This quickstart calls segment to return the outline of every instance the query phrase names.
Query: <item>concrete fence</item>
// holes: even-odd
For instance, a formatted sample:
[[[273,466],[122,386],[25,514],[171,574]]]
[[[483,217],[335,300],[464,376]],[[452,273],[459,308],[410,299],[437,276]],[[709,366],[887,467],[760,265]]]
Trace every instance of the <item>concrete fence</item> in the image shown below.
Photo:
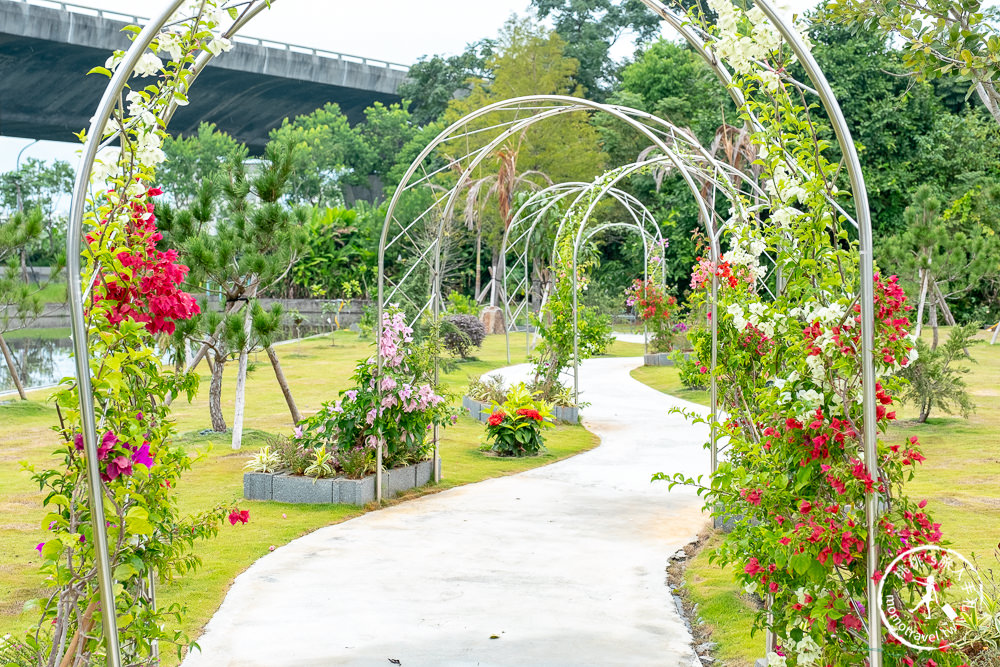
[[[284,324],[293,334],[295,327],[299,329],[298,333],[304,334],[332,330],[334,321],[339,323],[339,329],[346,329],[358,323],[363,315],[365,307],[372,302],[365,300],[348,300],[344,302],[342,309],[340,300],[294,299],[270,299],[264,298],[259,300],[264,309],[270,309],[275,302],[280,303],[284,310]],[[65,304],[50,303],[45,306],[41,317],[29,323],[29,328],[68,328],[70,324],[68,308]],[[209,307],[216,310],[220,308],[218,303],[210,303]],[[21,328],[20,323],[15,319],[13,328]],[[5,307],[0,307],[0,319],[2,319]]]

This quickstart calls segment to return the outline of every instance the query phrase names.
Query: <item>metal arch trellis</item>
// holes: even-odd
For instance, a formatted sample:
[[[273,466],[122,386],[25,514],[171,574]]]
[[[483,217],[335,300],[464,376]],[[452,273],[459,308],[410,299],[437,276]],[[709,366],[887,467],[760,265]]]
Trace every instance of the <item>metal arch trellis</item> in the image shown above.
[[[198,2],[191,17],[176,17],[187,0],[172,0],[136,36],[111,77],[89,126],[75,178],[66,241],[67,255],[68,290],[75,368],[80,404],[84,450],[86,454],[88,500],[91,516],[106,657],[109,667],[119,667],[121,663],[113,582],[104,513],[103,490],[97,460],[97,423],[90,371],[90,363],[85,314],[83,306],[85,294],[81,278],[81,246],[84,211],[90,187],[91,174],[99,150],[113,142],[121,131],[105,134],[109,121],[116,108],[123,105],[122,94],[139,60],[164,27],[173,22],[195,19],[204,5]],[[232,3],[239,13],[222,36],[231,38],[268,4],[262,0]],[[188,69],[187,86],[191,84],[215,55],[204,49]],[[163,109],[159,120],[164,128],[179,105],[174,97]],[[151,576],[149,584],[152,593],[154,583]]]
[[[385,307],[395,298],[405,298],[416,309],[415,319],[428,312],[433,323],[438,321],[442,306],[442,246],[452,223],[459,194],[471,178],[471,174],[507,139],[525,131],[537,122],[564,114],[583,112],[599,112],[619,120],[648,140],[663,155],[633,168],[638,170],[656,162],[668,161],[676,168],[695,197],[703,220],[708,226],[714,214],[700,195],[698,184],[692,174],[692,161],[676,151],[682,144],[700,149],[701,158],[711,163],[716,161],[689,135],[683,135],[683,142],[674,137],[665,140],[666,131],[675,130],[669,123],[644,112],[562,95],[533,95],[509,99],[485,106],[468,114],[445,129],[421,151],[404,174],[388,205],[380,240],[378,256],[379,276],[375,333],[377,339],[381,339]],[[409,218],[398,215],[404,195],[421,185],[431,186],[433,177],[448,171],[459,171],[457,182],[440,194],[418,215]],[[498,129],[503,130],[482,147],[468,151],[461,158],[447,160],[445,164],[428,172],[425,162],[437,148],[443,144]],[[390,280],[386,274],[386,251],[395,250],[401,259],[406,243],[417,259],[398,281]],[[403,290],[404,284],[422,266],[427,276],[427,296],[423,302],[413,301]],[[492,113],[512,113],[514,118],[482,128],[465,129],[474,121]],[[431,238],[423,237],[422,242],[415,240],[416,224],[436,219],[436,231]],[[382,442],[376,444],[376,499],[381,499]],[[435,427],[433,455],[435,476],[438,480],[438,433]],[[376,347],[376,363],[380,373],[384,359]],[[717,167],[716,172],[725,180],[728,174]],[[591,205],[584,217],[588,217],[594,212]],[[439,369],[435,358],[435,381]],[[609,188],[605,188],[600,197],[604,196]],[[713,247],[713,257],[719,254]]]
[[[866,471],[873,479],[878,478],[874,356],[874,277],[873,244],[870,212],[865,181],[858,154],[844,115],[824,73],[795,29],[778,13],[770,0],[758,0],[756,4],[778,31],[798,59],[813,87],[798,86],[818,97],[832,124],[849,178],[855,213],[853,217],[836,202],[832,202],[835,209],[857,228],[859,236],[860,303],[862,334],[861,338],[863,411],[863,446]],[[878,500],[873,493],[866,498],[865,513],[867,535],[866,574],[868,647],[870,667],[882,667],[882,641],[881,624],[877,584],[873,580],[879,564],[879,552],[874,539],[878,518]],[[658,0],[640,0],[681,35],[714,71],[740,108],[745,102],[741,91],[733,85],[733,77],[708,46],[709,36],[697,30],[687,18],[673,11]],[[751,114],[747,120],[757,130],[763,129],[758,120]],[[713,277],[712,302],[716,300],[717,280]],[[714,378],[711,399],[713,406],[717,403]],[[716,359],[717,340],[713,338],[713,367]],[[793,170],[799,171],[795,160],[787,160]]]
[[[530,354],[531,336],[529,312],[530,308],[531,281],[529,263],[536,232],[551,208],[570,195],[593,187],[593,183],[571,182],[557,184],[533,194],[518,209],[504,235],[500,251],[502,289],[501,294],[504,305],[507,360],[510,364],[510,332],[516,330],[518,317],[525,315],[525,336],[526,352]],[[608,194],[622,205],[632,219],[632,223],[613,223],[617,226],[626,226],[636,230],[641,230],[645,252],[644,270],[649,268],[649,245],[646,237],[651,233],[656,236],[657,242],[662,242],[662,234],[655,219],[649,211],[635,196],[620,189],[612,189]],[[513,266],[521,266],[522,272],[511,288],[511,274],[507,272],[507,256],[513,248],[516,254]],[[511,311],[511,304],[523,289],[524,297]],[[545,302],[549,285],[542,285],[541,304]],[[665,267],[660,278],[665,284]],[[521,229],[526,223],[528,228]],[[534,208],[541,203],[541,208]]]
[[[92,516],[103,516],[100,479],[96,466],[89,465],[96,460],[96,422],[91,387],[80,268],[80,235],[90,176],[105,127],[130,74],[140,56],[186,0],[171,0],[163,11],[140,31],[109,82],[89,129],[75,182],[67,239],[70,308],[85,450],[88,458],[88,491]],[[767,0],[758,0],[758,5],[789,44],[815,88],[803,88],[817,95],[831,119],[850,179],[860,244],[862,339],[862,371],[865,463],[870,476],[877,477],[873,343],[873,266],[871,224],[864,179],[848,126],[827,80],[802,40]],[[426,148],[408,170],[389,207],[379,247],[379,287],[377,331],[381,334],[384,299],[384,266],[387,235],[394,221],[393,213],[404,191],[448,168],[449,164],[429,174],[422,163],[434,148],[472,119],[499,108],[494,104],[453,125]],[[109,665],[120,665],[105,526],[95,526],[94,535],[98,575]],[[739,105],[743,99],[727,70],[706,47],[706,39],[691,27],[689,22],[656,0],[641,0],[683,36],[714,70]],[[881,665],[881,633],[872,629],[880,626],[876,587],[870,575],[868,579],[868,617],[870,661],[873,667]],[[442,217],[436,238],[421,257],[433,251],[435,258],[430,276],[431,294],[429,305],[434,318],[438,316],[440,285],[440,239],[447,220]],[[519,103],[574,104],[577,110],[611,110],[606,106],[572,98],[544,96],[518,99]],[[265,6],[252,1],[241,16],[225,34],[230,37]],[[877,516],[876,498],[870,496],[866,503],[866,523],[869,535],[873,535]],[[878,564],[878,552],[873,540],[869,540],[867,557],[868,575],[873,574]],[[203,52],[190,70],[195,76],[212,56]],[[696,190],[689,173],[677,165],[692,191]],[[671,151],[659,137],[649,137],[667,154]],[[835,209],[849,220],[855,220],[834,201]],[[409,237],[413,221],[396,238]],[[420,180],[410,182],[418,168],[424,172]],[[169,120],[174,105],[170,106],[161,121]],[[712,258],[719,259],[718,246],[712,246]],[[715,310],[715,279],[710,309]],[[712,403],[717,403],[713,377]],[[713,338],[713,362],[717,344]],[[522,106],[516,113],[530,110]],[[507,124],[517,127],[517,119]]]

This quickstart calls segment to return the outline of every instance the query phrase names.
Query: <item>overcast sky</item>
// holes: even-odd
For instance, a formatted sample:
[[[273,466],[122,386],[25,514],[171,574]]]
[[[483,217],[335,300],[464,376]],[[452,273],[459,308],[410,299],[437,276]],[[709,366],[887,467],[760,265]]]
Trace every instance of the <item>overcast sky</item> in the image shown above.
[[[503,22],[512,15],[529,13],[529,0],[493,0],[489,2],[471,2],[467,0],[368,0],[361,2],[349,2],[325,0],[272,0],[272,6],[243,29],[245,35],[406,64],[410,64],[425,55],[461,53],[468,43],[496,35]],[[19,151],[23,150],[22,161],[27,158],[75,160],[75,145],[41,141],[32,145],[30,140],[0,137],[0,172],[14,169]],[[149,17],[163,4],[158,0],[73,0],[74,4]],[[613,54],[618,59],[631,55],[631,42],[617,44]],[[791,0],[788,4],[799,11],[814,4],[813,0]]]

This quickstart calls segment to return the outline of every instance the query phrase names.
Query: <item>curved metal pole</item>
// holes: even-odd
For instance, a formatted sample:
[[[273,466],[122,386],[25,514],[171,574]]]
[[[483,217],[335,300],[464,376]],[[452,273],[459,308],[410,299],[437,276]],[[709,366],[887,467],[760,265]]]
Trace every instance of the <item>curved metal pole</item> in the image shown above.
[[[512,324],[510,309],[511,291],[507,285],[506,256],[511,232],[518,227],[524,218],[523,213],[536,203],[536,199],[550,198],[542,209],[534,213],[531,219],[533,223],[527,232],[522,234],[514,243],[524,239],[525,250],[522,254],[526,281],[528,274],[528,266],[527,249],[536,226],[538,222],[558,201],[572,193],[571,186],[587,184],[580,182],[571,182],[552,185],[534,193],[517,209],[510,223],[505,230],[502,238],[500,255],[505,319],[505,339],[507,363],[511,364],[510,345],[510,328]],[[526,347],[526,356],[530,354],[530,340],[528,315],[526,311],[526,325],[525,329]],[[553,196],[553,192],[560,190],[569,190]],[[526,301],[528,287],[526,284]]]
[[[90,370],[88,337],[83,304],[83,290],[81,274],[81,243],[84,209],[90,182],[90,176],[105,127],[118,101],[119,96],[144,52],[173,13],[183,5],[185,0],[173,0],[164,7],[159,16],[143,28],[119,64],[106,89],[88,129],[87,138],[76,174],[66,239],[68,291],[75,369],[79,397],[86,466],[88,495],[94,546],[94,557],[101,603],[102,630],[109,667],[121,667],[121,658],[118,638],[114,584],[104,514],[103,489],[98,461],[95,407]]]
[[[501,262],[505,267],[511,232],[522,222],[530,220],[531,224],[528,230],[520,233],[514,243],[523,243],[524,250],[521,254],[527,276],[527,252],[536,229],[549,209],[564,198],[576,191],[585,191],[593,187],[595,183],[571,182],[551,186],[532,195],[517,211],[511,224],[505,231],[500,250]],[[637,227],[647,222],[656,233],[656,237],[663,241],[662,233],[650,211],[635,196],[616,188],[607,192],[629,212]],[[558,193],[551,197],[544,207],[533,214],[532,218],[525,218],[521,215],[523,211],[530,207],[536,197],[541,199],[543,195],[551,195],[554,191]],[[505,298],[505,312],[509,318],[510,295]],[[508,361],[510,364],[509,343],[509,327],[506,333]],[[526,329],[526,349],[530,355],[529,335]],[[642,222],[636,212],[636,208],[642,213]],[[665,267],[663,270],[665,283]],[[561,189],[566,192],[557,192]]]
[[[851,185],[859,232],[860,298],[862,325],[862,376],[865,461],[867,472],[873,480],[879,478],[877,447],[874,357],[874,281],[873,244],[869,206],[864,175],[851,133],[839,104],[822,70],[796,30],[792,29],[775,10],[768,0],[758,0],[758,5],[788,43],[816,88],[818,96],[830,119],[844,157]],[[883,661],[880,604],[874,575],[879,563],[879,551],[874,537],[877,533],[878,513],[878,499],[875,493],[866,496],[865,508],[867,535],[868,650],[871,667],[880,667]]]

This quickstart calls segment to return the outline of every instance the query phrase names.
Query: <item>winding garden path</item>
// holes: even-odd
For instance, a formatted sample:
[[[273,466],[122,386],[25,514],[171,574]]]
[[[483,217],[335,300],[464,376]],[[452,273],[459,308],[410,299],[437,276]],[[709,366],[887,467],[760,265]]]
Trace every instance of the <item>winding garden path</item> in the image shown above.
[[[688,425],[681,416],[666,414],[671,405],[705,409],[655,391],[629,377],[641,358],[604,358],[585,361],[581,371],[581,397],[592,404],[584,411],[585,426],[601,438],[601,446],[570,459],[523,473],[432,494],[315,531],[265,556],[238,577],[199,641],[201,648],[186,659],[184,667],[379,665],[428,666],[465,665],[638,665],[689,666],[699,664],[664,580],[668,556],[692,539],[705,523],[698,497],[684,489],[668,492],[665,483],[649,483],[652,472],[707,473],[704,427]],[[500,371],[509,378],[526,372],[517,366]]]

